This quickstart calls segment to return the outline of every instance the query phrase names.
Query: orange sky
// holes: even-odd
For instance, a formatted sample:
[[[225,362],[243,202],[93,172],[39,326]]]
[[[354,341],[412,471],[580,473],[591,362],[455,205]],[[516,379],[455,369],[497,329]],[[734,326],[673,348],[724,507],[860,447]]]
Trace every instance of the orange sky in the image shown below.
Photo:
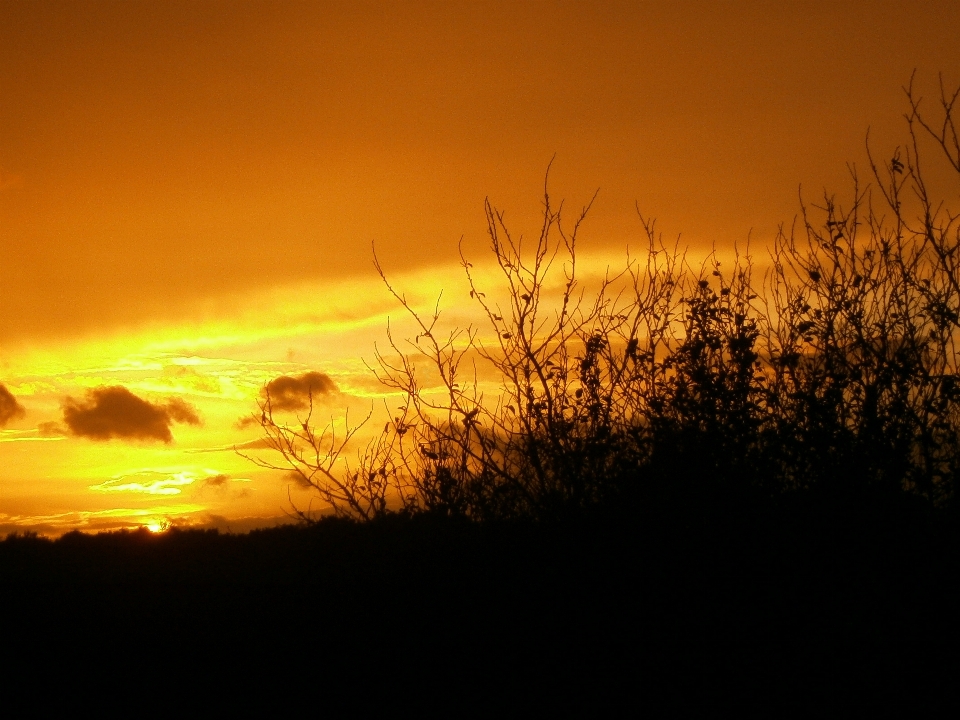
[[[796,213],[798,186],[814,197],[825,187],[846,191],[846,161],[863,163],[866,127],[881,149],[902,142],[903,85],[916,67],[921,88],[931,92],[941,70],[949,87],[960,83],[960,5],[955,2],[775,3],[634,2],[466,3],[20,2],[0,2],[0,380],[23,411],[8,414],[0,436],[0,534],[18,528],[114,527],[163,517],[248,526],[283,514],[288,484],[223,449],[256,438],[254,430],[235,427],[265,382],[280,376],[323,371],[338,385],[329,405],[367,407],[377,391],[363,365],[394,307],[371,269],[371,240],[397,284],[425,299],[455,282],[458,239],[472,257],[484,257],[483,198],[489,196],[519,228],[533,233],[545,168],[552,155],[551,194],[579,207],[601,188],[584,236],[585,251],[616,257],[641,238],[633,202],[695,248],[746,239],[761,246]],[[93,438],[68,425],[68,408],[98,409],[98,388],[119,386],[162,414],[178,398],[195,410],[199,424],[158,416],[172,436]]]

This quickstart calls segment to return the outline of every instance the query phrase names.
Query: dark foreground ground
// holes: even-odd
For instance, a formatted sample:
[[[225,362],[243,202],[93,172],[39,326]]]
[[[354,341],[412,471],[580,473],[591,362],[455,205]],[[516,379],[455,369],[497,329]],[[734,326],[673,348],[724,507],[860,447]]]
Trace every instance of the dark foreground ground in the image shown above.
[[[457,709],[495,714],[524,696],[528,714],[567,713],[589,717],[620,717],[625,709],[699,707],[821,712],[844,698],[850,708],[885,707],[898,699],[911,714],[960,702],[960,594],[960,523],[908,502],[837,504],[802,500],[760,508],[711,501],[695,509],[628,512],[622,509],[562,523],[484,526],[436,517],[391,518],[365,525],[334,521],[231,535],[208,531],[143,532],[66,536],[57,541],[11,536],[0,542],[0,626],[4,658],[30,678],[59,669],[96,678],[88,688],[149,687],[154,694],[189,676],[201,691],[236,699],[264,692],[284,703],[296,693],[348,700],[352,712],[376,701],[440,702],[440,690],[458,697]],[[117,682],[118,667],[133,684]],[[263,685],[272,672],[277,685]]]
[[[173,530],[155,537],[145,531],[91,536],[74,533],[57,540],[11,536],[0,542],[0,587],[6,636],[17,629],[94,638],[106,628],[150,635],[218,638],[244,633],[289,635],[350,641],[427,639],[474,642],[512,641],[653,643],[797,640],[807,642],[955,641],[960,638],[960,524],[908,502],[848,506],[800,501],[760,510],[714,506],[697,511],[613,512],[553,525],[506,525],[482,527],[444,518],[392,518],[365,525],[330,520],[308,527],[283,527],[239,535]]]

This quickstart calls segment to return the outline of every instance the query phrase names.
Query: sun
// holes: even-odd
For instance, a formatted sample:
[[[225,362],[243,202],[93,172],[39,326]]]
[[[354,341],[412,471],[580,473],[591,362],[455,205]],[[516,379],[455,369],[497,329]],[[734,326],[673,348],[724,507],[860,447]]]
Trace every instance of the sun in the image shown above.
[[[143,525],[149,532],[157,534],[162,533],[168,529],[169,523],[165,521],[152,521]]]

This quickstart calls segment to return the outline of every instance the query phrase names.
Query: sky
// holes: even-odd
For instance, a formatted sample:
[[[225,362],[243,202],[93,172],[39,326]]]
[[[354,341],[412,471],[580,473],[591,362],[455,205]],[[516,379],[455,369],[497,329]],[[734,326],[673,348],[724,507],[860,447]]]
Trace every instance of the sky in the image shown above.
[[[536,234],[547,165],[551,198],[577,210],[600,190],[581,235],[581,252],[598,269],[644,247],[637,207],[694,252],[745,242],[761,248],[798,213],[799,199],[849,191],[848,162],[865,167],[865,135],[883,153],[904,142],[904,87],[914,71],[922,94],[933,96],[940,71],[948,88],[960,85],[960,5],[955,2],[348,2],[61,2],[5,0],[0,5],[0,534],[31,529],[43,533],[178,524],[240,530],[286,521],[293,507],[323,509],[284,472],[264,470],[234,451],[258,452],[259,426],[248,422],[268,382],[289,392],[291,413],[301,412],[305,390],[314,389],[316,422],[358,420],[396,401],[368,370],[390,320],[399,337],[410,327],[373,267],[373,247],[390,281],[418,307],[440,303],[452,326],[475,318],[459,264],[459,248],[479,269],[489,260],[483,204],[488,197],[517,233]]]

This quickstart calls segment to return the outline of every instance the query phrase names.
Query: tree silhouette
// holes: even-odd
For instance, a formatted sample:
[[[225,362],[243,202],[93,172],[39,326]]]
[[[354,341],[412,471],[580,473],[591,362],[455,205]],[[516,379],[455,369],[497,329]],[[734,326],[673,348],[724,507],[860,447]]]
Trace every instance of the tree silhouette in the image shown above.
[[[355,427],[338,443],[332,425],[318,434],[307,417],[290,426],[276,421],[268,392],[257,419],[283,461],[263,466],[292,468],[338,514],[367,520],[394,511],[462,516],[482,521],[522,518],[549,520],[671,497],[687,503],[724,498],[763,500],[807,489],[858,497],[915,495],[936,506],[952,505],[960,466],[960,385],[956,342],[960,321],[960,216],[933,192],[924,174],[931,140],[934,160],[960,178],[960,148],[953,112],[960,90],[948,94],[941,79],[938,111],[926,115],[912,79],[906,89],[908,142],[879,162],[867,139],[872,184],[863,187],[851,166],[851,198],[845,203],[828,193],[817,206],[801,202],[800,221],[780,230],[770,251],[771,269],[757,282],[749,247],[724,267],[715,253],[698,265],[664,242],[653,221],[639,214],[647,251],[590,289],[578,273],[578,238],[592,201],[569,223],[544,186],[540,236],[526,246],[509,231],[502,212],[485,202],[490,252],[499,271],[500,289],[482,286],[470,261],[460,254],[471,294],[487,325],[442,330],[439,307],[420,313],[390,282],[375,256],[375,266],[389,291],[415,322],[417,335],[400,342],[387,327],[387,348],[376,352],[375,372],[383,385],[403,397],[402,405],[346,475],[333,469]],[[479,378],[497,377],[500,391],[492,397]],[[425,382],[424,367],[440,384]]]

